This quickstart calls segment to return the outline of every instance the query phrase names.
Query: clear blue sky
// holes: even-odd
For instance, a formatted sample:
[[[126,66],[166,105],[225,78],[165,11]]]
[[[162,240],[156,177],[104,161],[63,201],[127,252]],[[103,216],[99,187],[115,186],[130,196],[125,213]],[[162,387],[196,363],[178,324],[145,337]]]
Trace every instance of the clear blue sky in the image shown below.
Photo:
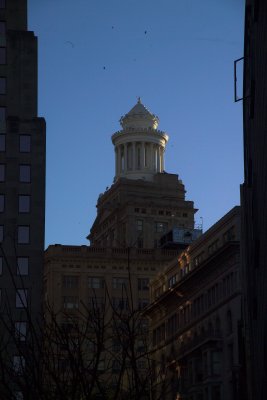
[[[165,168],[167,172],[178,173],[186,187],[188,200],[193,200],[198,211],[196,218],[197,224],[203,216],[205,230],[235,205],[239,204],[239,185],[243,182],[242,103],[233,103],[233,61],[243,55],[244,0],[32,0],[28,0],[29,29],[34,31],[39,41],[39,115],[45,117],[47,126],[46,244],[88,244],[86,237],[96,215],[96,202],[99,194],[112,184],[114,173],[114,151],[110,136],[120,128],[118,119],[130,110],[136,102],[137,96],[141,96],[143,103],[160,118],[159,128],[167,132],[170,138],[165,155]]]

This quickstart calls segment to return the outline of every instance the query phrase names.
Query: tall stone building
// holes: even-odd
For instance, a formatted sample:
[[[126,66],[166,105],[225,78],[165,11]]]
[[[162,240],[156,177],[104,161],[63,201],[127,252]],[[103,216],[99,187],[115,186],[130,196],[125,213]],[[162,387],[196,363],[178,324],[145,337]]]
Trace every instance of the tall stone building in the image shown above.
[[[267,344],[266,340],[267,332],[267,239],[267,193],[266,189],[267,183],[267,165],[266,161],[267,147],[266,137],[267,127],[267,117],[266,113],[267,99],[267,78],[266,74],[267,64],[267,4],[265,0],[246,0],[245,21],[243,107],[244,137],[244,182],[241,188],[242,222],[242,255],[245,329],[247,372],[248,394],[249,400],[256,399],[262,400],[267,398]]]
[[[78,309],[79,303],[88,304],[97,288],[97,297],[103,298],[104,290],[108,289],[111,299],[119,296],[118,289],[130,279],[133,291],[133,307],[137,309],[149,303],[148,283],[150,279],[167,265],[169,261],[179,253],[179,246],[174,249],[159,249],[159,238],[174,227],[179,227],[182,233],[194,232],[194,210],[193,202],[185,200],[185,188],[177,175],[167,173],[163,170],[164,160],[164,151],[168,138],[167,134],[157,129],[159,119],[144,106],[139,99],[136,105],[120,120],[123,129],[112,136],[115,149],[115,176],[113,185],[98,197],[97,215],[90,234],[91,246],[70,246],[52,245],[47,248],[45,255],[45,293],[47,301],[56,311]],[[76,281],[71,285],[67,279]]]
[[[151,333],[151,352],[157,361],[153,372],[154,378],[157,383],[156,388],[165,400],[243,400],[245,393],[243,386],[243,371],[241,367],[243,360],[241,333],[241,295],[239,242],[240,238],[240,207],[234,207],[175,259],[171,262],[167,268],[156,276],[151,283],[151,304],[147,307],[146,312],[150,319]]]
[[[115,151],[115,176],[113,185],[100,196],[97,203],[97,216],[88,237],[92,246],[156,248],[159,244],[159,239],[168,231],[175,227],[185,228],[191,231],[194,229],[194,210],[193,202],[185,200],[185,188],[178,175],[166,173],[164,169],[164,154],[168,136],[165,132],[158,130],[159,119],[144,106],[139,98],[137,104],[125,115],[119,120],[123,129],[113,134],[112,139]]]
[[[46,303],[49,307],[47,319],[51,318],[51,308],[60,327],[81,326],[85,316],[87,321],[100,312],[101,320],[108,321],[103,337],[109,336],[99,351],[98,361],[94,363],[94,357],[97,352],[93,337],[100,337],[99,333],[89,334],[89,342],[95,346],[85,353],[89,359],[88,363],[102,372],[104,378],[99,384],[104,390],[122,379],[124,391],[148,390],[147,356],[138,355],[129,356],[129,351],[138,352],[138,348],[147,349],[148,342],[147,321],[140,315],[140,311],[149,304],[149,282],[160,271],[167,267],[168,263],[180,253],[179,242],[184,249],[184,242],[188,243],[188,235],[194,237],[194,210],[193,202],[185,200],[185,188],[177,175],[164,172],[164,151],[168,138],[167,134],[157,129],[159,119],[145,108],[139,99],[136,105],[121,120],[122,130],[113,134],[112,139],[115,149],[115,182],[99,198],[97,204],[97,215],[89,236],[91,246],[63,246],[58,244],[49,246],[45,253],[45,267],[44,282]],[[173,249],[159,248],[160,238],[174,227],[185,237],[179,237],[178,245]],[[137,374],[139,385],[132,378]],[[126,337],[130,326],[132,330],[130,336]],[[126,358],[122,361],[123,353]]]
[[[0,242],[0,269],[1,321],[6,318],[9,324],[15,324],[11,331],[16,332],[16,336],[22,343],[26,339],[29,317],[33,321],[40,317],[42,301],[42,284],[44,240],[45,192],[45,120],[38,117],[37,104],[37,39],[33,32],[27,30],[27,0],[0,0],[0,7]],[[14,354],[14,365],[18,364],[18,356]]]

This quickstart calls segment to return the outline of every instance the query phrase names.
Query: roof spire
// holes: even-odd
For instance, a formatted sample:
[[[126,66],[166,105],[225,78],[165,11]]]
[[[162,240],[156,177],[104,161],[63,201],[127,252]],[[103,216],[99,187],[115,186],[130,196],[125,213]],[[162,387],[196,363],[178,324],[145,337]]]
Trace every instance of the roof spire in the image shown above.
[[[142,97],[138,96],[138,104],[141,104],[141,98]]]

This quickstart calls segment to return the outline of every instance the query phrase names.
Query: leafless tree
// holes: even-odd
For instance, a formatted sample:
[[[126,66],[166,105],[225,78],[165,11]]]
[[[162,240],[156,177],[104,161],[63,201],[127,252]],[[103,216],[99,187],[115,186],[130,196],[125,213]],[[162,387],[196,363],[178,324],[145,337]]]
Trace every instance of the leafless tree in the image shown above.
[[[163,398],[162,390],[166,391],[166,367],[164,363],[160,364],[150,346],[148,323],[141,310],[133,308],[131,281],[128,288],[122,287],[119,300],[115,304],[106,288],[104,300],[99,303],[99,299],[94,292],[89,305],[80,304],[76,310],[55,312],[49,305],[45,305],[44,314],[38,321],[33,321],[30,311],[26,306],[23,310],[26,316],[27,328],[27,335],[13,322],[7,308],[0,318],[1,329],[0,350],[0,398],[7,400],[23,399],[58,400],[85,400],[89,399],[118,400],[158,400]]]

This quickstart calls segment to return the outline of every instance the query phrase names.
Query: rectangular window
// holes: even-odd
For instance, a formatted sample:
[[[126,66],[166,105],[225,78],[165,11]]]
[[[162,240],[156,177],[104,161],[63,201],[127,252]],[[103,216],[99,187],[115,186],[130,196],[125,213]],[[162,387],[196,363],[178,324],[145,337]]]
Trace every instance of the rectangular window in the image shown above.
[[[4,257],[0,256],[0,275],[4,274],[3,273],[3,258]]]
[[[26,276],[28,275],[29,265],[29,258],[27,257],[17,257],[17,275],[22,275]]]
[[[30,241],[30,227],[28,226],[18,226],[18,243],[21,244],[28,244]]]
[[[30,211],[30,196],[28,195],[19,195],[19,213],[29,213]]]
[[[2,225],[0,225],[0,242],[3,242],[4,238],[4,226]]]
[[[141,310],[145,308],[149,303],[149,300],[148,299],[144,299],[140,298],[142,299],[138,299],[138,309]]]
[[[94,289],[100,289],[104,288],[104,279],[100,277],[88,277],[88,287]]]
[[[4,212],[5,206],[5,196],[4,194],[0,194],[0,212]]]
[[[76,296],[67,296],[63,297],[63,308],[69,310],[78,309],[79,305],[79,298]]]
[[[140,291],[144,291],[142,290],[148,291],[149,289],[149,278],[138,278],[138,290]]]
[[[15,336],[18,341],[26,341],[27,323],[23,321],[17,321],[19,322],[15,322]]]
[[[175,275],[171,276],[168,280],[168,287],[170,288],[175,285],[175,284],[177,280],[177,275]]]
[[[115,310],[119,311],[128,310],[129,308],[128,299],[124,298],[113,298],[112,301],[113,306]]]
[[[19,140],[19,150],[20,152],[27,153],[31,151],[31,136],[29,135],[20,135]]]
[[[78,288],[79,284],[79,278],[78,276],[70,275],[66,275],[64,276],[63,277],[63,287],[69,289]]]
[[[17,356],[13,356],[13,369],[16,374],[20,375],[24,372],[25,366],[25,358],[23,356],[19,355]]]
[[[5,180],[5,164],[0,164],[0,182],[4,182]]]
[[[136,224],[137,231],[143,231],[143,220],[138,220],[137,219]]]
[[[92,296],[93,297],[89,297],[89,307],[91,310],[98,311],[103,310],[105,306],[104,297],[100,297]]]
[[[6,22],[4,21],[0,21],[0,37],[4,37],[6,34]]]
[[[6,107],[1,107],[0,105],[0,121],[5,121],[6,117]]]
[[[128,279],[127,278],[123,278],[119,277],[117,278],[113,278],[112,283],[113,289],[121,289],[127,287],[128,281]]]
[[[4,47],[0,47],[0,64],[2,65],[6,64],[6,48]]]
[[[165,233],[167,230],[167,225],[168,227],[167,223],[163,222],[155,222],[155,232],[159,233],[157,232]]]
[[[5,152],[6,148],[6,135],[4,134],[0,134],[0,152]]]
[[[139,248],[143,248],[143,238],[138,238],[137,243],[137,247]]]
[[[0,0],[0,9],[4,9],[6,6],[6,0]]]
[[[16,308],[25,308],[27,307],[27,303],[28,291],[27,289],[17,289],[16,294]]]
[[[0,77],[0,95],[5,95],[6,93],[6,78],[4,77]],[[0,24],[1,26],[1,22]]]
[[[31,166],[29,165],[20,165],[19,168],[19,180],[20,182],[29,183],[31,180]]]
[[[212,351],[211,354],[211,364],[212,374],[215,375],[220,375],[221,373],[221,365],[222,361],[221,352],[217,351]]]

